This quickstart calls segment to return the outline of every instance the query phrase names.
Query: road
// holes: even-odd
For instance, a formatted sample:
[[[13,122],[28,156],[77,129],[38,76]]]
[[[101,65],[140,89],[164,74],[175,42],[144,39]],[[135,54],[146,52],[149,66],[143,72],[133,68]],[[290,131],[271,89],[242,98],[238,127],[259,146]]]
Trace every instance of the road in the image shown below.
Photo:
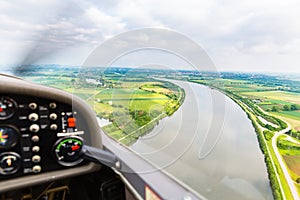
[[[288,126],[286,129],[276,132],[272,138],[272,147],[273,149],[279,164],[283,172],[285,178],[289,186],[293,199],[297,200],[300,199],[295,185],[293,180],[292,180],[284,161],[278,149],[277,144],[278,137],[285,134],[286,133],[291,130],[291,126],[289,123],[285,122]],[[267,145],[266,145],[269,156],[270,156],[271,162],[276,174],[275,174],[279,183],[280,190],[282,191],[283,199],[287,200],[286,199],[282,185],[280,181],[279,175],[277,169],[275,165],[269,149]],[[247,108],[250,113],[254,115],[253,112],[253,110],[246,105],[246,104],[241,101],[237,101],[240,103],[245,107]],[[258,126],[262,132],[267,129],[262,127],[256,122],[255,122]],[[268,115],[270,115],[270,114],[261,109],[259,106],[257,106],[262,112]]]
[[[277,141],[278,137],[286,133],[291,130],[291,127],[289,123],[287,123],[288,127],[285,129],[275,133],[273,137],[272,138],[272,146],[275,153],[277,159],[280,165],[286,180],[288,184],[293,197],[293,199],[299,199],[299,196],[295,185],[293,180],[292,180],[287,168],[279,151],[277,145]]]
[[[291,130],[291,126],[288,122],[284,121],[288,126],[287,128],[278,132],[276,132],[272,138],[272,147],[282,170],[286,180],[288,184],[293,197],[293,199],[300,199],[296,188],[295,184],[290,175],[283,159],[278,149],[277,145],[277,141],[279,136],[283,135]],[[266,112],[258,106],[257,106],[262,112],[268,115],[270,115],[270,114]],[[276,117],[275,115],[274,117]]]

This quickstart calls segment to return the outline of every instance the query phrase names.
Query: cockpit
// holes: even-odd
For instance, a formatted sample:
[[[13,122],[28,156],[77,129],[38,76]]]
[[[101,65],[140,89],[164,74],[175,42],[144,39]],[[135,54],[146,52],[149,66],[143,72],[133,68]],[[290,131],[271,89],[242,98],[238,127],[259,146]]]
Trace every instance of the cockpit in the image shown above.
[[[153,166],[121,145],[113,142],[113,140],[103,135],[94,112],[80,98],[57,89],[46,87],[17,78],[1,74],[1,99],[0,103],[1,109],[1,124],[0,128],[1,134],[1,166],[0,171],[1,177],[0,188],[3,199],[134,199],[161,198],[166,194],[170,195],[171,191],[162,188],[156,183],[161,182],[172,187],[175,191],[169,198],[175,198],[179,195],[195,197],[195,195],[174,182],[166,175],[160,172]],[[161,193],[156,193],[151,184],[159,186]],[[109,144],[105,148],[102,143],[104,139]],[[141,170],[150,171],[142,174],[135,173]]]
[[[297,30],[299,2],[254,2],[249,3],[176,1],[169,2],[145,1],[97,2],[93,0],[76,2],[52,0],[52,1],[1,2],[0,25],[0,130],[0,200],[34,200],[80,200],[84,199],[99,200],[121,199],[132,200],[141,199],[150,200],[177,199],[181,200],[210,199],[266,200],[275,199],[299,199],[300,189],[300,75],[293,72],[298,70],[299,30]]]

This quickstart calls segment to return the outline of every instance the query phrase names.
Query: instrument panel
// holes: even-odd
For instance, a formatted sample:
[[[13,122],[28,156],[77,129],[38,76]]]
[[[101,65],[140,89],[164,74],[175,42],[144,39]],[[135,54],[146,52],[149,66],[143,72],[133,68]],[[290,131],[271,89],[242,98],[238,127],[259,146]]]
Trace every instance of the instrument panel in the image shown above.
[[[41,173],[86,164],[80,156],[81,149],[84,143],[85,131],[79,127],[77,119],[78,112],[73,109],[72,105],[53,100],[28,95],[8,94],[0,94],[0,180],[27,175]]]

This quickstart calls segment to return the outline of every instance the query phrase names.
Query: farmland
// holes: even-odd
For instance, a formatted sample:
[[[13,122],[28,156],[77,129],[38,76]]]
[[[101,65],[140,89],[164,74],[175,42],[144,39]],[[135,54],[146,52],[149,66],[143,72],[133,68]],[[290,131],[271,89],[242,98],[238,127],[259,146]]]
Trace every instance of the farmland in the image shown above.
[[[126,145],[131,145],[140,137],[151,131],[162,118],[172,115],[179,107],[184,99],[185,94],[183,90],[176,85],[151,77],[175,79],[203,84],[219,90],[234,100],[246,112],[256,131],[260,147],[264,155],[273,191],[274,197],[280,199],[284,196],[288,199],[293,198],[295,189],[300,193],[300,167],[300,150],[300,85],[298,81],[287,80],[273,76],[261,74],[241,73],[231,73],[225,72],[220,74],[185,71],[172,72],[156,70],[134,70],[114,68],[107,72],[94,69],[86,69],[84,74],[80,74],[77,69],[68,68],[68,73],[60,69],[49,71],[45,68],[36,75],[36,71],[27,73],[25,77],[30,80],[62,89],[70,92],[84,99],[95,111],[100,118],[106,119],[111,122],[102,127],[107,135]]]
[[[291,92],[276,90],[272,90],[274,91],[270,91],[252,92],[241,92],[241,94],[250,97],[256,97],[263,98],[267,100],[273,100],[275,104],[277,102],[275,101],[284,102],[288,102],[298,104],[300,104],[300,93]]]
[[[107,119],[111,122],[102,128],[109,136],[126,145],[134,143],[140,136],[144,135],[153,129],[160,119],[173,114],[180,106],[184,99],[184,91],[177,86],[168,82],[151,79],[145,77],[144,73],[139,74],[143,77],[136,77],[136,73],[132,73],[120,74],[119,72],[111,71],[104,73],[94,69],[86,70],[84,74],[78,74],[78,70],[74,69],[68,69],[68,73],[62,69],[54,70],[50,70],[46,68],[43,70],[39,70],[39,75],[33,72],[26,72],[23,76],[25,79],[61,89],[69,92],[80,97],[88,103],[96,113],[99,118]]]
[[[300,83],[296,81],[284,80],[276,77],[258,74],[221,73],[220,77],[211,78],[204,76],[191,76],[184,78],[190,81],[210,86],[223,92],[241,106],[248,116],[256,130],[259,143],[262,151],[265,156],[265,161],[267,166],[273,192],[274,198],[279,199],[285,198],[288,199],[296,198],[300,192],[300,178],[299,174],[300,170],[299,163],[300,147],[300,143],[298,139],[300,139],[300,111]]]
[[[296,131],[300,131],[300,110],[299,112],[300,104],[300,93],[291,92],[287,92],[283,91],[273,90],[274,91],[260,92],[241,92],[240,94],[245,97],[247,98],[254,99],[259,102],[257,104],[263,109],[268,112],[272,113],[273,115],[277,116],[282,119],[288,121],[291,125]]]
[[[293,81],[295,88],[289,87],[290,83],[282,80],[278,83],[271,78],[267,78],[262,76],[264,78],[250,76],[246,78],[239,78],[236,74],[236,76],[231,75],[230,78],[224,75],[226,79],[216,78],[212,79],[195,77],[190,77],[189,80],[195,82],[208,85],[228,91],[232,92],[242,97],[251,101],[257,105],[265,111],[277,117],[290,123],[292,127],[295,131],[300,131],[300,94],[299,90],[300,84]]]

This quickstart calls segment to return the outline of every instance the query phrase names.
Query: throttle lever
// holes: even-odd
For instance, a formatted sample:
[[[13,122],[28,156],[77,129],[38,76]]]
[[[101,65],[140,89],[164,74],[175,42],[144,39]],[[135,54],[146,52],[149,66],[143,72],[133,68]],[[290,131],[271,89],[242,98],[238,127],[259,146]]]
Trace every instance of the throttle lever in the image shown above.
[[[81,150],[81,156],[85,159],[92,162],[99,164],[103,164],[109,167],[113,167],[117,169],[121,169],[121,164],[117,157],[112,153],[104,150],[93,147],[86,145],[84,145]]]

